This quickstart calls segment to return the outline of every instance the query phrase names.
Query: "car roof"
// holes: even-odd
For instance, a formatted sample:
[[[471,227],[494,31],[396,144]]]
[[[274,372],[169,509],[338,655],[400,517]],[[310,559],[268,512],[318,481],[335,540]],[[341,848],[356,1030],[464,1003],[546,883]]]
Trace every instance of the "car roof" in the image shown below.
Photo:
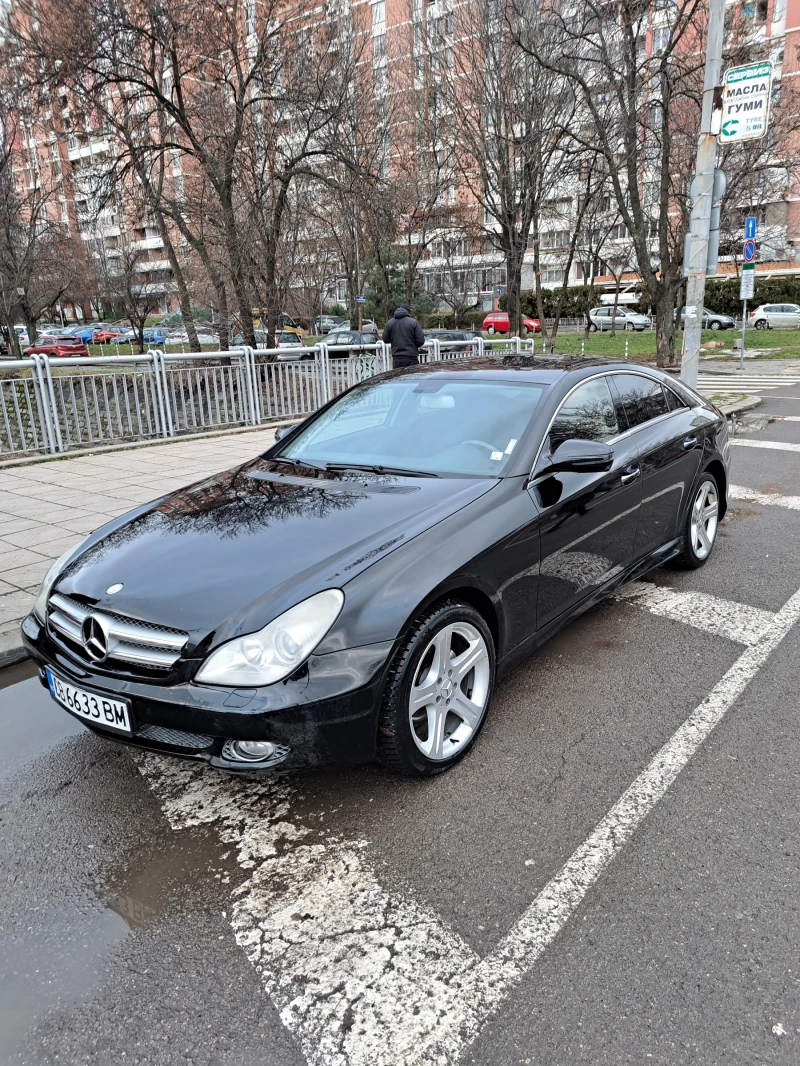
[[[596,368],[621,372],[634,371],[647,373],[663,381],[663,374],[643,365],[598,357],[574,356],[499,355],[459,359],[416,365],[392,373],[405,376],[438,374],[447,377],[469,373],[475,375],[491,374],[494,379],[519,380],[520,375],[532,382],[551,384],[568,375],[589,371]]]

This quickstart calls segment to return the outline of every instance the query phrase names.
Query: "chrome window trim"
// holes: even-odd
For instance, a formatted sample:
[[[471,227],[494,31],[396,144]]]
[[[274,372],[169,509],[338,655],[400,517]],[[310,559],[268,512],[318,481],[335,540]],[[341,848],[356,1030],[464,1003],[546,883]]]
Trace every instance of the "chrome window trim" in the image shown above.
[[[600,377],[609,377],[615,374],[630,374],[642,377],[651,382],[660,383],[665,389],[670,386],[637,369],[616,369],[612,370],[604,370],[584,378],[573,386],[565,396],[551,418],[545,430],[528,476],[528,485],[532,482],[536,466],[553,423],[564,404],[576,389],[588,382]],[[674,410],[631,428],[604,442],[612,445],[644,427],[652,425],[680,413],[684,410],[696,410],[700,408],[701,404],[692,407],[688,406]],[[675,393],[683,403],[683,397]],[[611,391],[612,400],[616,399]]]

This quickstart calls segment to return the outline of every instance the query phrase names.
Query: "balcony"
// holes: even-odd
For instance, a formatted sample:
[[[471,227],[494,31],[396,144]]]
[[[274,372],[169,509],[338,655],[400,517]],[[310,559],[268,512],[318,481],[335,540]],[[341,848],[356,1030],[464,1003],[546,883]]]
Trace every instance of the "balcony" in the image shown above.
[[[129,246],[132,251],[140,251],[152,249],[160,249],[164,247],[162,238],[159,236],[150,236],[142,239],[131,241]]]

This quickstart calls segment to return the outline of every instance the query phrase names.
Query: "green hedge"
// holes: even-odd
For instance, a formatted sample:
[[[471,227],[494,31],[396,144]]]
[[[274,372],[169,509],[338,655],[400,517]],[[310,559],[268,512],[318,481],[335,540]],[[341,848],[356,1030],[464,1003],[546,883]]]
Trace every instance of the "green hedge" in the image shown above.
[[[792,276],[760,279],[756,276],[755,297],[749,304],[753,308],[764,303],[784,302],[800,303],[800,278]],[[707,279],[705,305],[714,312],[732,315],[741,314],[742,304],[739,298],[739,277],[723,280]],[[562,311],[562,317],[582,317],[592,306],[600,306],[600,293],[608,294],[609,290],[584,286],[577,286],[568,288]],[[557,290],[543,289],[542,294],[545,318],[554,317],[557,299]],[[537,312],[535,292],[525,290],[520,294],[523,313],[535,316]],[[640,290],[640,297],[636,304],[624,304],[646,314],[650,313],[649,296]],[[507,298],[505,292],[500,299],[501,310],[507,310]]]
[[[455,329],[453,312],[434,312],[419,315],[418,319],[423,329]],[[480,310],[470,310],[461,315],[459,328],[480,331],[484,318],[488,312]]]
[[[567,289],[561,312],[562,318],[579,318],[585,315],[591,308],[600,304],[600,293],[608,290],[587,286],[574,286]],[[542,294],[543,309],[545,318],[551,318],[555,316],[559,290],[543,289]],[[533,317],[537,317],[537,304],[535,291],[523,290],[521,294],[521,305],[523,313]],[[626,302],[626,306],[632,306],[636,310],[647,313],[650,301],[646,295],[641,295],[638,303],[631,305]],[[507,296],[504,292],[500,299],[500,308],[507,311]]]
[[[765,303],[783,302],[790,303],[800,303],[800,277],[759,278],[756,274],[754,298],[748,302],[751,309]],[[738,278],[732,278],[722,281],[709,279],[706,284],[705,305],[711,310],[721,314],[740,315],[742,310],[742,302],[739,298],[740,283]]]

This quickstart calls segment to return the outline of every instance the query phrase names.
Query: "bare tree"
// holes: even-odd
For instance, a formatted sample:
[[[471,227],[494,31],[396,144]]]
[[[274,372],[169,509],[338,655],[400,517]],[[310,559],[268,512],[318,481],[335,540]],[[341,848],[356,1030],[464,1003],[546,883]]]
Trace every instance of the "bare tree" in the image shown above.
[[[511,0],[474,0],[456,11],[456,36],[459,41],[452,69],[447,76],[448,102],[458,131],[456,161],[461,180],[475,202],[477,218],[505,258],[507,270],[507,295],[510,332],[521,333],[520,291],[523,262],[531,238],[534,246],[535,270],[538,274],[538,245],[540,208],[557,177],[563,158],[566,126],[570,124],[574,101],[568,81],[554,77],[533,52],[522,48],[512,30],[514,15]]]

